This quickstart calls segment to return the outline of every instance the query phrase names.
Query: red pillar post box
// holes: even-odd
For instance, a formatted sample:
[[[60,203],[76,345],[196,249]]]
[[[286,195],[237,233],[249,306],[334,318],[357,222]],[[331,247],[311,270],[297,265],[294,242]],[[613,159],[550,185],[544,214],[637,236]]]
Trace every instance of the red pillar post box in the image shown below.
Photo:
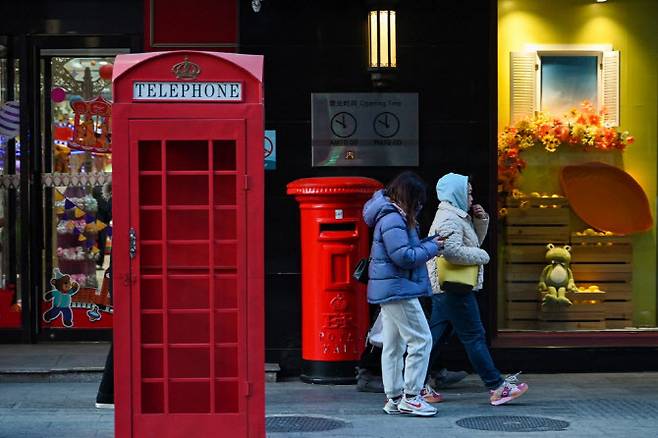
[[[365,336],[369,326],[369,320],[365,285],[356,282],[351,276],[354,268],[360,258],[368,256],[370,250],[369,231],[362,218],[363,204],[383,185],[374,179],[358,177],[321,177],[296,180],[287,185],[287,193],[294,196],[299,203],[301,214],[302,283],[302,380],[313,383],[352,383],[355,379],[354,368],[365,346]]]
[[[116,437],[161,437],[178,438],[219,436],[264,437],[264,320],[263,271],[264,185],[262,56],[173,50],[173,52],[121,55],[116,58],[113,75],[113,190],[114,212],[113,271],[115,315],[114,338],[116,387],[115,402]]]

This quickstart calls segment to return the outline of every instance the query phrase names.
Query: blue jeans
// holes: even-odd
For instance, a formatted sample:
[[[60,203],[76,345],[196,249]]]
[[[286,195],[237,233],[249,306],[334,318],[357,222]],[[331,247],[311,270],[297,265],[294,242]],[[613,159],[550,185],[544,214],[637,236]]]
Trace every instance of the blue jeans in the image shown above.
[[[488,389],[495,389],[501,385],[504,380],[494,364],[486,343],[484,328],[480,318],[479,308],[475,296],[475,292],[471,291],[466,293],[445,292],[433,295],[432,300],[432,311],[430,323],[430,329],[432,334],[433,346],[430,358],[430,370],[435,358],[439,355],[439,342],[450,322],[464,347],[472,365]]]

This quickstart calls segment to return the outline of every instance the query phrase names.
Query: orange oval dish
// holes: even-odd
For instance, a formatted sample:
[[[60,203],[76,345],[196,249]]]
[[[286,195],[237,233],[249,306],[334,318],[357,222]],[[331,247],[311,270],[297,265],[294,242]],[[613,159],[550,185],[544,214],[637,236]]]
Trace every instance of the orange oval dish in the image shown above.
[[[581,165],[568,166],[563,168],[560,175],[560,182],[563,191],[575,213],[590,226],[602,231],[608,231],[618,234],[629,234],[648,230],[653,226],[653,222],[647,197],[642,188],[632,176],[620,169],[603,163],[594,162]]]

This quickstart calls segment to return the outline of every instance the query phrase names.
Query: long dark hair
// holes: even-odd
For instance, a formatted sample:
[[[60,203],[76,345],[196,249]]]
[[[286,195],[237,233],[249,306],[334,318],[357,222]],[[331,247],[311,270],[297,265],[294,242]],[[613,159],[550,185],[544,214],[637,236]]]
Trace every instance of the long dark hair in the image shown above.
[[[405,171],[400,174],[391,181],[386,188],[386,195],[394,202],[405,212],[408,226],[411,227],[416,227],[416,215],[421,209],[427,198],[427,187],[424,181],[415,173],[411,171]]]

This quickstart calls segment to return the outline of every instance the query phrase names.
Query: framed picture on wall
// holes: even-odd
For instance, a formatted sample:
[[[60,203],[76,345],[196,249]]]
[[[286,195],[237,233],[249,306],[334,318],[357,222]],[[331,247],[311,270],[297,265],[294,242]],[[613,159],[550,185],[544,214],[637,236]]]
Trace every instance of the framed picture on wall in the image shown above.
[[[587,100],[598,110],[605,108],[604,122],[609,126],[619,126],[619,51],[613,51],[611,45],[584,46],[580,45],[550,45],[538,46],[534,45],[521,52],[510,52],[511,123],[540,111],[560,116]]]

